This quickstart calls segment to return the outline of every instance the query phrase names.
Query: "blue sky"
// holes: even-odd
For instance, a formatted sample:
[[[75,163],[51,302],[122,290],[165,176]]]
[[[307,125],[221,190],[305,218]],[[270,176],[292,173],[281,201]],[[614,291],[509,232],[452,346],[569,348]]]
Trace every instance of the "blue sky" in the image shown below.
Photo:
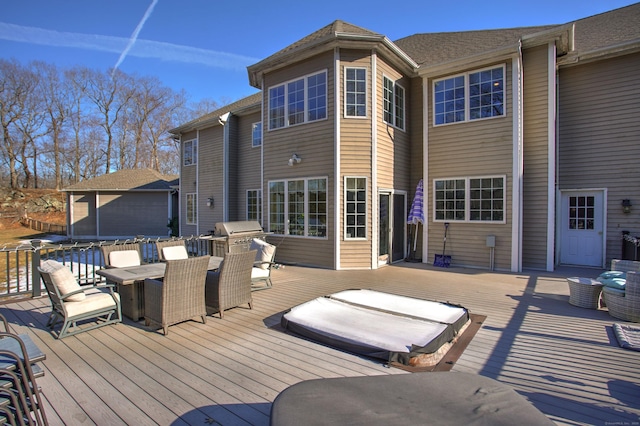
[[[115,67],[127,73],[156,76],[166,85],[177,90],[185,89],[192,100],[209,98],[224,104],[252,94],[257,90],[249,86],[246,68],[307,35],[339,19],[385,35],[393,41],[415,33],[475,30],[565,23],[635,3],[621,0],[521,0],[464,0],[452,1],[406,0],[395,3],[387,0],[351,1],[323,0],[317,3],[288,0],[260,1],[168,0],[0,0],[0,58],[9,59],[14,58],[23,63],[38,59],[64,67],[79,65],[105,70]],[[399,11],[394,9],[394,4],[403,4]]]

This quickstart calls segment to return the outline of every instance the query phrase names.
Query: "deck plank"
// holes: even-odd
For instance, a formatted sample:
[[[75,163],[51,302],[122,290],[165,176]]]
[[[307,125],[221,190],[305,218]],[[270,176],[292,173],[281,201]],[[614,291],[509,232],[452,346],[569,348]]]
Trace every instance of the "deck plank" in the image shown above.
[[[45,409],[51,425],[95,424],[190,425],[213,423],[225,425],[268,425],[271,404],[279,392],[300,381],[321,378],[413,373],[385,366],[383,362],[354,355],[285,332],[279,325],[281,314],[288,309],[316,297],[351,288],[364,288],[458,304],[487,319],[451,370],[484,375],[510,385],[556,423],[561,425],[632,423],[640,420],[640,359],[637,352],[620,349],[610,327],[615,320],[605,310],[588,310],[569,305],[566,276],[596,276],[598,270],[574,270],[512,274],[450,268],[435,268],[425,264],[403,263],[373,271],[334,271],[290,266],[273,271],[274,288],[253,292],[253,309],[237,308],[227,311],[223,319],[208,316],[206,325],[193,320],[170,327],[168,336],[127,319],[121,324],[104,327],[57,341],[45,327],[50,310],[47,298],[21,300],[0,306],[15,331],[28,334],[48,356],[43,363],[46,375],[38,380],[45,397]]]

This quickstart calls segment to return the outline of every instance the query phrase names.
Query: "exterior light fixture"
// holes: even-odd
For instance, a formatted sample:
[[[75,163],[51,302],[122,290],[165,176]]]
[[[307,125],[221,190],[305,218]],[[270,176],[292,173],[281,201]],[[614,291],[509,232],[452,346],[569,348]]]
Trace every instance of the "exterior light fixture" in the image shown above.
[[[627,214],[631,212],[631,209],[632,205],[630,200],[628,199],[623,199],[622,202],[623,213]]]
[[[297,164],[301,163],[302,159],[301,157],[294,153],[290,159],[288,161],[288,165],[290,166],[294,166],[292,165]]]
[[[207,207],[209,207],[213,208],[214,204],[214,200],[213,197],[210,197],[208,198],[206,203]]]

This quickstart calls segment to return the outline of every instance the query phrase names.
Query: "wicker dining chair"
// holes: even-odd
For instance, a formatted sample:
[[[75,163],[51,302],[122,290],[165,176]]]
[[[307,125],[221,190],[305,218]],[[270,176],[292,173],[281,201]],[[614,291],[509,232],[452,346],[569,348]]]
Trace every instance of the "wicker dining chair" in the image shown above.
[[[166,261],[166,268],[163,280],[145,279],[144,284],[145,316],[145,325],[150,326],[158,325],[163,328],[164,335],[167,335],[169,326],[198,317],[205,323],[207,314],[205,304],[205,282],[209,260],[209,256],[201,256],[186,259]]]
[[[188,258],[188,253],[185,240],[179,239],[175,239],[177,240],[159,241],[155,242],[155,244],[159,261],[172,260],[184,259]]]
[[[125,267],[144,264],[141,248],[139,243],[125,243],[123,244],[108,244],[100,246],[100,250],[102,254],[104,264],[106,268],[121,267]]]
[[[206,297],[206,304],[208,311],[219,312],[222,319],[224,310],[229,309],[247,303],[250,309],[252,308],[252,285],[251,272],[256,256],[257,250],[245,251],[247,252],[229,253],[226,254],[219,270],[214,272],[208,272],[207,275],[205,291]]]

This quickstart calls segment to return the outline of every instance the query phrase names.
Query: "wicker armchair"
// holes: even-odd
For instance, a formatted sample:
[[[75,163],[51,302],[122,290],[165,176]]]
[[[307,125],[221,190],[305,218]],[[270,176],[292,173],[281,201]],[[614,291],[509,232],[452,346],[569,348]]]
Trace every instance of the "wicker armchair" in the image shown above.
[[[251,251],[235,253],[227,253],[218,272],[207,272],[206,287],[206,303],[207,309],[212,311],[212,313],[219,312],[222,319],[224,310],[238,306],[247,303],[250,309],[252,308],[252,296],[251,287],[252,283],[251,274],[252,269],[256,256],[256,249]]]
[[[106,268],[123,267],[139,265],[144,263],[140,246],[138,243],[126,243],[122,244],[112,244],[99,246],[103,257],[104,264]],[[136,260],[134,251],[138,254],[138,259]]]
[[[209,256],[202,256],[179,260],[167,260],[164,280],[144,279],[145,321],[146,326],[158,325],[163,328],[164,335],[168,335],[168,326],[192,319],[199,316],[204,324],[206,321],[205,292],[205,282],[209,260]]]
[[[159,261],[173,260],[184,259],[188,257],[188,254],[185,241],[180,239],[175,240],[159,241],[155,243]],[[166,255],[164,248],[168,249]]]
[[[639,261],[613,259],[612,258],[611,265],[611,271],[620,271],[629,272],[631,271],[636,272],[640,272],[640,261]]]
[[[626,281],[624,291],[607,287],[603,288],[604,299],[610,315],[616,318],[633,322],[640,322],[640,272],[634,271],[628,271],[626,275]]]

